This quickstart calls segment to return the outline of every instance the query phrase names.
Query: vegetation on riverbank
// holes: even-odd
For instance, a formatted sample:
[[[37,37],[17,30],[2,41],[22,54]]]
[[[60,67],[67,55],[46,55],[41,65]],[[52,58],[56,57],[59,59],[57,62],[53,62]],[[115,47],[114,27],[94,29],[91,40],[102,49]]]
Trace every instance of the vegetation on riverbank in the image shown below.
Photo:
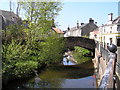
[[[73,53],[73,56],[76,61],[77,61],[77,64],[80,64],[88,61],[92,59],[90,56],[89,58],[89,56],[91,52],[88,50],[81,47],[75,47],[75,49]]]
[[[27,16],[27,22],[29,22],[27,27],[23,24],[19,25],[18,24],[12,25],[6,28],[6,30],[3,30],[3,34],[2,55],[2,63],[3,79],[6,79],[23,78],[27,77],[33,73],[35,72],[33,70],[40,68],[43,65],[48,65],[54,63],[59,63],[63,56],[64,44],[63,38],[59,37],[51,28],[54,24],[55,25],[54,19],[55,17],[61,9],[61,3],[59,2],[31,2],[27,1],[25,2],[20,2],[21,8],[24,9]]]

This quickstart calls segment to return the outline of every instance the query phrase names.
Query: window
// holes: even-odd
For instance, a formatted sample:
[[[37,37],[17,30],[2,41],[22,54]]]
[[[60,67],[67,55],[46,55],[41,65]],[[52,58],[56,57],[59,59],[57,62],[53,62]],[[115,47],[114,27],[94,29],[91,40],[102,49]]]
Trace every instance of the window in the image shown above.
[[[120,38],[118,39],[117,40],[117,46],[120,46]]]
[[[112,38],[110,38],[110,44],[112,44]]]
[[[97,36],[95,33],[94,37],[96,38]]]
[[[109,28],[112,29],[112,27]]]
[[[117,31],[120,31],[120,25],[117,25]]]
[[[104,29],[104,34],[105,32],[105,27]]]

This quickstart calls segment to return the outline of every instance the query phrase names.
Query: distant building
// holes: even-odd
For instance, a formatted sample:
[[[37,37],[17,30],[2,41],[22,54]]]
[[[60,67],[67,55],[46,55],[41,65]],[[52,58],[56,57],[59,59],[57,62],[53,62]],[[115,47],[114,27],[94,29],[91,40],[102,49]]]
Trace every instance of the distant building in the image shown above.
[[[108,45],[110,45],[112,43],[118,46],[120,46],[120,16],[119,16],[115,19],[113,21],[113,13],[109,13],[111,14],[108,14],[108,23],[99,27],[99,29],[100,35],[98,36],[100,36],[98,41],[105,47]]]
[[[89,33],[94,30],[98,27],[94,22],[95,21],[91,18],[90,18],[88,23],[81,23],[81,24],[80,26],[78,22],[77,21],[77,26],[72,28],[68,27],[68,28],[65,34],[64,33],[64,37],[74,36],[75,37],[88,36],[89,36]]]
[[[64,33],[63,31],[55,27],[52,27],[52,30],[56,33],[57,33],[59,37],[63,37]]]
[[[53,29],[56,33],[60,34],[63,34],[64,32],[57,28],[53,27],[52,26],[52,31]]]
[[[104,68],[106,68],[108,64],[108,67],[110,64],[109,65],[108,62],[109,62],[110,50],[109,52],[110,47],[108,46],[111,46],[113,43],[116,47],[117,46],[116,56],[117,58],[114,63],[115,64],[111,64],[112,65],[114,66],[114,76],[116,76],[115,83],[116,81],[115,86],[116,87],[118,88],[120,85],[119,86],[120,82],[120,77],[119,79],[120,75],[120,16],[116,17],[118,18],[113,19],[113,13],[109,13],[111,14],[108,14],[108,22],[105,24],[101,26],[99,26],[98,31],[99,29],[99,34],[98,39],[94,38],[96,43],[96,47],[95,51],[96,51],[95,57],[97,57],[96,61],[94,62],[97,62],[98,67],[96,68],[99,68],[98,73],[102,74],[102,73],[104,74]],[[98,80],[103,80],[104,75],[103,74],[103,78],[102,76],[98,78],[100,79]],[[111,47],[112,51],[116,50],[112,48],[114,48],[115,47]],[[95,32],[94,31],[92,31],[90,36],[93,35],[91,34]],[[99,59],[97,58],[100,57]],[[98,64],[101,63],[100,65]]]
[[[20,24],[21,22],[21,18],[17,15],[12,12],[8,11],[0,10],[0,30],[3,29],[5,29],[5,27],[10,25],[13,24]]]

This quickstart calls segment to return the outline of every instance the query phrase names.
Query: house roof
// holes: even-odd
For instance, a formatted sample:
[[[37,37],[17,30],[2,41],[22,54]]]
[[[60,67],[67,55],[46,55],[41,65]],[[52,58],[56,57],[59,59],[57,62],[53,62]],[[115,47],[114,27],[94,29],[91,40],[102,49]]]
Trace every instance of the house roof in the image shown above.
[[[89,24],[90,23],[86,23],[80,26],[81,29]]]
[[[70,31],[74,31],[80,29],[81,29],[89,24],[90,23],[86,23],[80,26],[79,27],[78,29],[77,26],[71,28]]]
[[[117,18],[112,21],[112,23],[120,23],[120,16],[117,17]]]
[[[63,34],[64,32],[57,28],[53,27],[51,28],[56,32],[60,34]]]
[[[87,26],[89,23],[84,23],[83,25],[79,26],[79,27],[78,29],[76,25],[76,27],[72,27],[70,30],[70,31],[74,31],[79,29],[79,30]]]
[[[77,27],[73,27],[69,30],[71,31],[78,30],[78,28]]]
[[[14,12],[7,11],[3,10],[0,10],[0,15],[1,15],[5,16],[3,17],[7,19],[5,20],[11,21],[13,17],[14,19],[14,17],[18,18],[19,17],[15,14],[14,13]]]
[[[116,19],[112,20],[112,24],[118,24],[119,23],[120,25],[120,17],[119,15]],[[102,26],[102,27],[112,25],[110,24],[105,24],[103,25]]]

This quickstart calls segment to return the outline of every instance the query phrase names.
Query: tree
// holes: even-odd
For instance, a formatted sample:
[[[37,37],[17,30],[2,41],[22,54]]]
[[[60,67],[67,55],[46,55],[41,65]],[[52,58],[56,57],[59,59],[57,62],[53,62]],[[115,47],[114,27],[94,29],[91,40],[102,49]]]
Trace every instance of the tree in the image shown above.
[[[61,10],[62,6],[61,2],[35,2],[35,0],[32,1],[34,2],[29,2],[29,0],[23,0],[20,2],[18,2],[23,10],[24,10],[28,20],[32,22],[37,23],[40,21],[45,19],[46,20],[50,20],[54,19],[57,14],[58,16],[58,12]]]
[[[34,24],[35,29],[34,27],[32,30],[34,29],[35,32],[39,33],[39,35],[43,36],[42,35],[46,37],[46,36],[50,36],[48,35],[52,32],[51,28],[54,24],[54,20],[55,18],[58,14],[58,13],[62,8],[62,3],[60,2],[34,2],[37,0],[33,0],[33,2],[29,2],[29,0],[23,0],[19,2],[18,2],[21,7],[21,9],[22,9],[26,12],[24,12],[28,21],[30,26],[28,27],[32,28]],[[36,36],[38,36],[37,34]]]
[[[52,32],[51,27],[54,23],[53,19],[58,15],[58,11],[62,10],[61,9],[61,3],[59,2],[30,2],[27,0],[21,0],[24,2],[19,2],[19,5],[18,10],[20,6],[21,8],[19,9],[23,9],[25,12],[26,17],[27,15],[27,22],[29,23],[28,27],[26,27],[23,25],[14,25],[7,28],[8,33],[13,37],[11,39],[10,37],[10,42],[2,45],[3,47],[2,55],[3,63],[2,61],[3,67],[3,78],[10,77],[15,78],[12,76],[21,77],[26,77],[32,73],[33,73],[32,69],[36,69],[42,66],[42,64],[46,64],[55,63],[59,62],[62,56],[62,52],[64,45],[64,41],[54,33]]]

